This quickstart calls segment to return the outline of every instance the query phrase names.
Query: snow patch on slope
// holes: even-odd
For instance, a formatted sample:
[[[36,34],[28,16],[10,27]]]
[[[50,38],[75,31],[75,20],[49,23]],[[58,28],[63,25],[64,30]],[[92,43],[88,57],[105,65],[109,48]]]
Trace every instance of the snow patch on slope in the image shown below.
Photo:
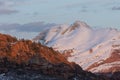
[[[90,71],[95,73],[100,72],[106,71],[111,68],[113,67],[117,67],[115,66],[120,67],[120,61],[116,61],[118,62],[107,63],[99,66],[91,69]]]

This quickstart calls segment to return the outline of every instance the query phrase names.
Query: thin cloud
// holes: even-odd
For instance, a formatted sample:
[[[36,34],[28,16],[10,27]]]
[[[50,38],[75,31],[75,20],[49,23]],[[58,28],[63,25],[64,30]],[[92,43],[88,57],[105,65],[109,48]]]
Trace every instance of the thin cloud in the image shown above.
[[[5,1],[0,1],[0,15],[6,15],[16,13],[20,12],[17,10],[13,9],[13,7],[16,3],[12,1],[3,0]]]
[[[20,11],[9,9],[0,9],[0,15],[6,15],[7,13],[7,15],[15,13],[18,13]]]
[[[55,23],[51,23],[37,22],[31,22],[33,23],[21,24],[1,24],[0,26],[0,30],[7,31],[11,31],[9,30],[13,31],[16,30],[14,31],[18,31],[31,32],[39,32],[43,30],[56,25]]]
[[[38,12],[34,12],[33,15],[38,15],[39,13]]]
[[[88,12],[88,10],[87,9],[83,9],[79,11],[81,12],[85,13],[83,12]]]
[[[43,30],[47,29],[56,25],[55,23],[51,23],[37,22],[31,22],[33,23],[21,24],[0,24],[0,33],[9,34],[16,37],[20,39],[22,38],[27,39],[31,39],[35,37],[35,36],[39,34],[39,32],[43,31]]]
[[[84,6],[82,6],[80,12],[88,12],[88,7]]]
[[[113,7],[112,10],[120,10],[120,6],[116,7]]]
[[[88,5],[83,3],[79,3],[81,2],[77,3],[69,4],[63,6],[62,8],[68,9],[69,10],[74,9],[78,10],[78,13],[82,13],[91,12],[89,11],[95,12],[91,9],[89,9]]]
[[[62,8],[69,8],[67,9],[71,8],[74,8],[82,6],[81,5],[81,3],[74,3],[72,4],[67,4],[61,7]]]
[[[26,31],[33,32],[31,31],[39,32],[44,29],[57,25],[53,23],[49,23],[39,22],[33,22],[31,23],[25,24],[20,26],[19,29],[21,31]]]

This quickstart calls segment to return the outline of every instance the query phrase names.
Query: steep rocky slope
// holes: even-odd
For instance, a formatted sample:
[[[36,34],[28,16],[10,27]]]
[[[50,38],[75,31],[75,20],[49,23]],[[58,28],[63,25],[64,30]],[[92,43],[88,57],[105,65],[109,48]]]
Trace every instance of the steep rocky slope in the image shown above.
[[[64,56],[58,52],[55,51],[51,48],[49,48],[40,44],[41,43],[36,43],[29,40],[23,40],[25,39],[19,40],[18,40],[15,38],[8,35],[0,34],[0,75],[1,73],[0,78],[2,80],[109,80],[107,77],[99,76],[96,75],[91,73],[92,72],[83,71],[82,68],[78,65],[77,64],[68,62]]]
[[[69,26],[70,25],[60,25],[56,27],[53,27],[47,30],[42,32],[35,38],[33,40],[40,42],[45,45],[51,47],[55,50],[60,52],[63,53],[64,56],[67,57],[69,61],[74,62],[78,64],[85,70],[91,71],[95,73],[111,73],[113,72],[120,71],[120,31],[119,31],[115,29],[110,28],[104,29],[96,29],[92,28],[85,23],[80,21],[76,21],[75,23]]]

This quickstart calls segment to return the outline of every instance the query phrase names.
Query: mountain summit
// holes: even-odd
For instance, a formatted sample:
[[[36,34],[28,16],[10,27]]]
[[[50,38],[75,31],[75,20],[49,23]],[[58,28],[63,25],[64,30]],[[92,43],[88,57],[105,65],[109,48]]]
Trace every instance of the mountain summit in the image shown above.
[[[90,28],[89,25],[88,26],[85,22],[81,21],[75,21],[72,26],[76,27],[80,27],[83,28],[81,27],[86,28]]]

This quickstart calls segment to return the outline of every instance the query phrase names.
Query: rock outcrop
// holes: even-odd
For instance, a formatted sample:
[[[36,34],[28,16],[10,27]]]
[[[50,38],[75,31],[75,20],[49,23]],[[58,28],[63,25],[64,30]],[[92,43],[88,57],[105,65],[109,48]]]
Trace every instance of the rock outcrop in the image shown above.
[[[39,43],[36,43],[29,40],[23,40],[25,39],[19,40],[18,40],[15,38],[8,35],[0,34],[0,70],[1,76],[0,74],[0,79],[5,80],[110,80],[107,77],[93,74],[93,73],[82,70],[82,68],[78,65],[77,64],[68,62],[66,58],[61,54],[59,52],[55,51],[51,48],[44,46]]]

